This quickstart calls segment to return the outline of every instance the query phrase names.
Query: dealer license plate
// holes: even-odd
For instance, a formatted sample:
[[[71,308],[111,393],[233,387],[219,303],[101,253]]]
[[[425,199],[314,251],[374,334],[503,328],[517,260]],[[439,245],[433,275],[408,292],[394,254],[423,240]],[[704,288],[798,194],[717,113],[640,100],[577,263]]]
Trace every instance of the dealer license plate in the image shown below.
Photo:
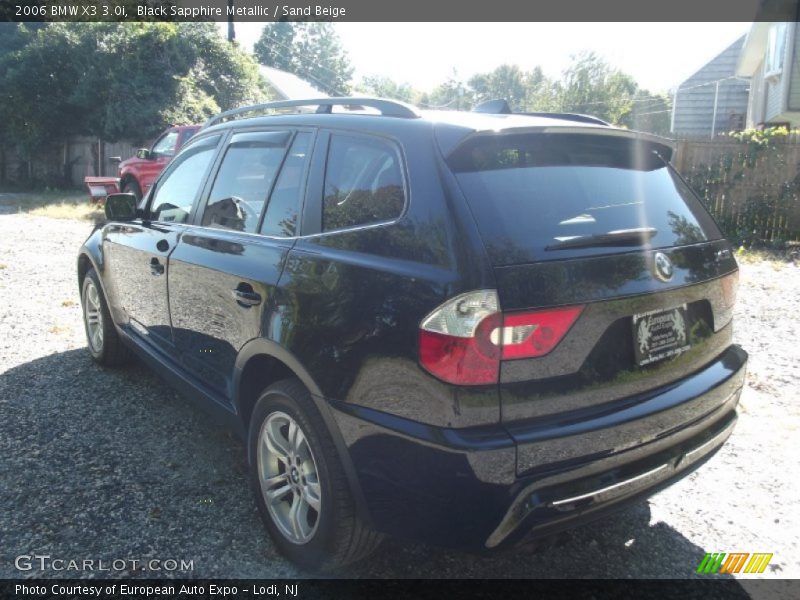
[[[686,304],[678,307],[665,310],[659,310],[633,315],[634,352],[637,365],[642,366],[680,354],[686,351],[690,348],[686,323]]]

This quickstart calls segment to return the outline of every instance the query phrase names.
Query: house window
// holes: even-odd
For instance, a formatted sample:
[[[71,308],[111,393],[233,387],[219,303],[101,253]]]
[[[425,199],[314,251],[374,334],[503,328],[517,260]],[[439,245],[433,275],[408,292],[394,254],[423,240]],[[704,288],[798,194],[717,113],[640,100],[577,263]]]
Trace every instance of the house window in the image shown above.
[[[770,27],[768,35],[767,53],[765,67],[765,76],[780,74],[783,67],[786,42],[786,35],[787,23],[773,23]]]

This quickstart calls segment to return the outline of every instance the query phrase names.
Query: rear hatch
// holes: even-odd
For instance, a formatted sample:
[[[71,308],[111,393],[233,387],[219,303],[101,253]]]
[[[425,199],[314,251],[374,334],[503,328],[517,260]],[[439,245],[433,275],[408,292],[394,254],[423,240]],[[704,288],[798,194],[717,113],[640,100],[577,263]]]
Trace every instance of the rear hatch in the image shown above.
[[[565,422],[624,398],[645,397],[648,392],[673,383],[706,365],[731,345],[731,314],[736,289],[737,267],[728,244],[702,205],[668,162],[672,149],[657,141],[618,130],[594,127],[471,133],[446,159],[471,209],[494,269],[500,305],[507,323],[536,323],[503,333],[505,343],[517,343],[520,351],[504,352],[500,370],[501,413],[503,422],[516,424],[528,420]]]

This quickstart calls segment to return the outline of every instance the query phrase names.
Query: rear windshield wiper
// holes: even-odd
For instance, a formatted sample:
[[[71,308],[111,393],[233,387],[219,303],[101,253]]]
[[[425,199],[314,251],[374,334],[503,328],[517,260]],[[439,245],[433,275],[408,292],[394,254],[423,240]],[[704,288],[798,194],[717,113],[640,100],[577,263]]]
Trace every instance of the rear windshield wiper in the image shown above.
[[[548,251],[575,248],[580,248],[604,246],[636,246],[645,245],[658,231],[654,228],[634,228],[611,231],[601,234],[596,234],[565,239],[550,245],[544,249]]]

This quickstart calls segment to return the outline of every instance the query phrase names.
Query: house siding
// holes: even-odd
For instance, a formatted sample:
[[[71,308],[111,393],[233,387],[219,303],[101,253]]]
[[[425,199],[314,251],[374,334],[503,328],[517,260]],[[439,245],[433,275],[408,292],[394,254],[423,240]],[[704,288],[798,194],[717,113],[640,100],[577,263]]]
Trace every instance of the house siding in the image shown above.
[[[748,109],[748,96],[749,82],[734,78],[738,56],[744,42],[743,36],[727,48],[680,85],[675,95],[672,133],[677,137],[707,137],[730,130],[735,125],[743,122]],[[717,82],[719,82],[719,90],[717,101],[716,122],[712,125]]]
[[[786,29],[787,41],[782,72],[778,75],[767,78],[764,77],[765,57],[751,77],[750,94],[747,123],[749,127],[778,123],[788,123],[793,127],[800,125],[800,38],[800,30],[795,23],[789,23]]]
[[[790,80],[787,111],[800,111],[800,38],[800,30],[795,22],[789,25],[793,32],[790,39],[791,49],[789,74],[790,72]]]

